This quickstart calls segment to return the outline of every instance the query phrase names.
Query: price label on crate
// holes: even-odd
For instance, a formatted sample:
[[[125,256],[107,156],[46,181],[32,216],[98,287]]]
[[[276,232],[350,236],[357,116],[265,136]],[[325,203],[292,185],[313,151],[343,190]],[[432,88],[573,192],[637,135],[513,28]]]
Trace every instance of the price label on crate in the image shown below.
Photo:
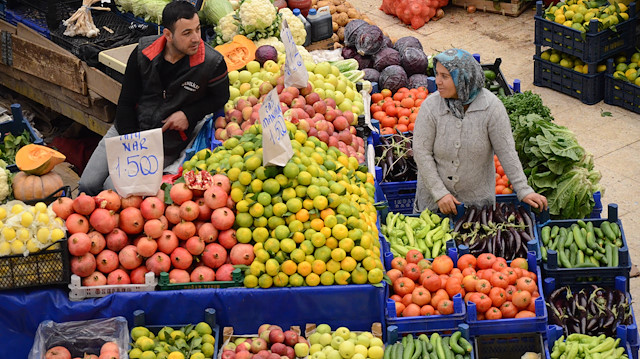
[[[284,87],[292,87],[303,88],[307,86],[308,82],[308,73],[303,60],[299,52],[287,23],[286,19],[282,20],[281,38],[284,44],[286,57],[284,68]]]
[[[265,166],[270,165],[285,166],[289,160],[293,155],[293,151],[286,125],[280,105],[279,97],[276,89],[272,89],[268,94],[259,110],[262,126],[263,162]]]
[[[162,182],[164,154],[162,132],[160,128],[108,138],[105,141],[110,177],[119,195],[126,197],[130,195],[155,195],[160,188]]]

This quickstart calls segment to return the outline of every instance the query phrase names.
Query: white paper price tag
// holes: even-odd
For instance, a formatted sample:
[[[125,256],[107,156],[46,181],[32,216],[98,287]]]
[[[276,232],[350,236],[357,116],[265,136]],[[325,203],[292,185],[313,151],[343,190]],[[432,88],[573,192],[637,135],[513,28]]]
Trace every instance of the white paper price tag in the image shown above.
[[[289,160],[293,155],[293,150],[280,105],[278,94],[276,88],[268,93],[259,110],[262,127],[263,161],[265,166],[270,165],[285,166]]]
[[[162,132],[160,128],[108,138],[105,141],[109,170],[109,174],[117,192],[123,197],[131,195],[156,195],[162,183],[164,154]]]
[[[299,52],[287,23],[286,19],[282,20],[281,38],[284,44],[286,57],[284,68],[284,87],[292,87],[303,88],[307,86],[308,82],[308,73],[303,60]]]

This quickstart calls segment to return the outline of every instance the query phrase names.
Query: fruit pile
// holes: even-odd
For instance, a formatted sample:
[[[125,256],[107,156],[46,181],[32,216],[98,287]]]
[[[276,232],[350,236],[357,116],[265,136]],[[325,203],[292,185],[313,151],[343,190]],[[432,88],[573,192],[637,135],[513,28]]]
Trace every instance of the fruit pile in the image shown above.
[[[10,255],[26,255],[35,253],[60,240],[64,239],[65,235],[63,222],[61,218],[57,218],[56,214],[42,202],[37,203],[33,206],[28,205],[21,201],[12,201],[0,206],[0,257]]]
[[[396,130],[402,132],[413,131],[419,110],[423,100],[428,96],[428,91],[423,87],[413,89],[401,88],[394,95],[389,89],[383,89],[380,93],[372,94],[371,99],[372,103],[371,108],[372,117],[380,122],[381,135],[395,134]]]
[[[113,342],[106,342],[101,346],[99,354],[84,353],[83,359],[119,359],[120,357],[119,349],[117,343]],[[72,357],[71,353],[66,347],[62,346],[56,346],[47,350],[45,354],[45,358],[50,359],[71,359]],[[78,357],[73,359],[79,359]]]
[[[513,187],[504,171],[504,170],[497,156],[498,155],[494,155],[494,165],[496,173],[495,176],[495,191],[496,195],[503,194],[509,194],[513,193]]]
[[[571,69],[579,73],[585,74],[589,74],[589,65],[585,63],[577,57],[554,49],[547,49],[541,53],[540,58],[543,60],[552,62],[566,68]],[[602,63],[597,65],[596,72],[604,72],[606,69],[606,64]]]
[[[225,106],[225,116],[218,117],[215,122],[215,139],[224,140],[243,133],[252,125],[259,122],[259,110],[265,96],[275,87],[277,91],[285,119],[297,124],[299,130],[303,130],[310,136],[316,137],[331,146],[337,147],[347,155],[357,157],[360,163],[364,162],[364,140],[356,136],[357,116],[363,112],[362,96],[356,91],[355,84],[342,75],[338,68],[326,62],[317,64],[305,63],[309,73],[309,83],[306,88],[284,87],[284,77],[280,72],[281,65],[271,60],[266,60],[261,68],[259,61],[252,61],[248,63],[245,70],[230,72],[230,100]]]
[[[274,359],[285,358],[289,359],[302,358],[306,358],[309,354],[309,345],[306,339],[301,335],[292,330],[283,331],[282,328],[276,325],[264,324],[259,327],[257,336],[251,337],[238,337],[228,342],[222,349],[221,359]]]
[[[429,267],[428,262],[415,256],[393,258],[392,269],[387,273],[392,282],[393,293],[390,298],[396,302],[396,314],[403,317],[448,314],[452,314],[454,310],[451,298],[459,293],[467,302],[471,301],[476,305],[478,320],[491,319],[535,317],[535,308],[534,299],[540,296],[535,273],[528,271],[528,263],[523,258],[514,259],[509,267],[504,259],[488,253],[484,253],[476,257],[467,253],[459,258],[455,268],[452,259],[445,255],[435,258]]]
[[[215,349],[215,340],[211,326],[205,322],[201,322],[194,325],[189,325],[177,329],[167,326],[160,329],[156,335],[146,327],[142,326],[134,327],[131,331],[130,335],[132,341],[131,348],[128,353],[129,358],[134,359],[208,359],[213,357]]]
[[[640,86],[640,71],[637,69],[640,65],[640,52],[634,52],[628,60],[625,56],[620,56],[615,59],[615,71],[613,75],[614,79],[616,79],[627,82],[635,84],[636,86]]]
[[[589,28],[591,19],[598,19],[598,31],[607,29],[629,19],[628,9],[626,5],[621,2],[616,2],[612,4],[603,4],[594,1],[574,0],[570,0],[563,3],[563,5],[556,4],[549,7],[545,10],[544,17],[547,19],[582,32],[586,32]]]
[[[228,197],[230,182],[225,175],[216,175],[209,179],[212,184],[207,190],[191,189],[184,183],[177,183],[172,186],[168,194],[170,204],[165,206],[165,190],[160,190],[157,196],[143,198],[136,196],[121,198],[115,191],[105,190],[93,198],[83,193],[74,199],[62,198],[52,203],[52,210],[60,217],[66,220],[66,227],[71,235],[68,241],[69,252],[72,256],[71,269],[73,273],[83,278],[82,282],[84,286],[127,284],[144,284],[146,272],[154,272],[157,276],[162,272],[168,272],[171,283],[206,282],[217,280],[232,280],[233,264],[250,264],[253,259],[253,248],[249,245],[239,245],[235,239],[233,203]],[[188,172],[184,178],[190,178]]]
[[[354,332],[345,327],[339,327],[334,332],[328,324],[321,324],[316,327],[315,332],[309,335],[309,342],[311,345],[309,353],[313,359],[349,359],[353,358],[358,359],[382,359],[384,352],[384,348],[382,340],[374,335],[370,332]]]
[[[215,149],[210,159],[212,167],[226,174],[231,182],[230,196],[236,204],[236,237],[239,242],[254,244],[255,259],[251,264],[244,281],[246,287],[256,287],[316,285],[380,283],[383,275],[376,221],[376,210],[373,204],[374,189],[373,176],[360,167],[356,158],[348,156],[314,137],[308,137],[305,131],[299,130],[291,123],[286,123],[294,153],[285,167],[263,166],[261,125],[253,125],[239,138],[231,138]]]

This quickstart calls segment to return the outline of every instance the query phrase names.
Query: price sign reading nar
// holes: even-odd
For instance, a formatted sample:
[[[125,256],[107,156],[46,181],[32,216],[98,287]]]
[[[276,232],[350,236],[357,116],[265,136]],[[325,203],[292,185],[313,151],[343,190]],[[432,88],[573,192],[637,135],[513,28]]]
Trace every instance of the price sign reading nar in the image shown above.
[[[284,68],[284,87],[292,87],[303,88],[307,86],[308,80],[308,73],[303,60],[293,39],[291,32],[285,19],[283,19],[281,33],[281,38],[284,44],[286,57]]]
[[[265,166],[270,165],[285,166],[289,160],[293,155],[293,150],[280,105],[278,94],[276,89],[272,89],[268,94],[259,110],[262,127],[263,162]]]
[[[159,128],[140,132],[108,138],[105,141],[110,177],[118,193],[123,197],[131,195],[156,195],[162,182],[164,154],[162,132]]]

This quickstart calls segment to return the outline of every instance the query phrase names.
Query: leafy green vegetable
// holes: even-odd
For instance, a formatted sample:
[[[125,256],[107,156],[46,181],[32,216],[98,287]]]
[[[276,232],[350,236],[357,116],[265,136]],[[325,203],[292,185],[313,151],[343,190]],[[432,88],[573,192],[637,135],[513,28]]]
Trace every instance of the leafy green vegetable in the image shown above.
[[[553,120],[549,108],[543,105],[542,100],[539,95],[535,94],[530,91],[528,91],[521,93],[516,93],[512,96],[498,96],[503,103],[509,115],[513,129],[514,122],[521,116],[533,113],[540,115],[544,119],[551,121]]]
[[[227,0],[217,0],[213,1],[205,1],[200,13],[201,19],[205,22],[213,25],[217,25],[219,20],[226,15],[234,11],[231,3]]]
[[[593,156],[585,151],[578,143],[574,134],[567,128],[556,124],[538,114],[532,113],[512,118],[512,129],[517,151],[530,185],[534,190],[548,198],[550,215],[555,218],[575,219],[587,217],[591,212],[595,203],[592,194],[602,189],[598,183],[602,175],[594,169]],[[512,107],[513,114],[526,112],[525,108],[518,106]],[[533,106],[533,101],[525,101]],[[546,108],[542,105],[538,110]]]
[[[0,159],[10,165],[15,163],[15,156],[18,150],[22,147],[30,143],[31,143],[30,137],[31,139],[30,133],[25,129],[21,135],[15,136],[13,134],[9,133],[6,134],[3,139],[0,143]]]

